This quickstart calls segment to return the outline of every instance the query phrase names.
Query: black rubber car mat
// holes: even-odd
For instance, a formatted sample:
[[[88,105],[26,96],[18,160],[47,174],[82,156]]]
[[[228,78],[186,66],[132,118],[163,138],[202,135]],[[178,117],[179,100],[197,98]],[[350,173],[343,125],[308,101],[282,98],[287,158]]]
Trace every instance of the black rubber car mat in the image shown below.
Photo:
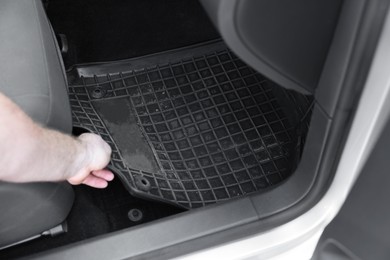
[[[99,134],[110,144],[113,150],[111,165],[124,184],[133,195],[162,201],[188,208],[198,207],[270,188],[287,178],[292,172],[297,160],[297,148],[304,138],[305,132],[297,125],[305,121],[301,118],[294,120],[285,115],[294,113],[300,117],[307,116],[310,109],[310,98],[294,98],[294,103],[301,99],[305,101],[296,113],[281,106],[280,101],[299,94],[285,95],[286,98],[279,99],[275,86],[240,60],[220,42],[198,47],[194,50],[189,49],[166,53],[144,58],[130,60],[115,64],[103,64],[84,66],[81,70],[74,69],[70,76],[69,94],[73,112],[74,126],[82,127]]]

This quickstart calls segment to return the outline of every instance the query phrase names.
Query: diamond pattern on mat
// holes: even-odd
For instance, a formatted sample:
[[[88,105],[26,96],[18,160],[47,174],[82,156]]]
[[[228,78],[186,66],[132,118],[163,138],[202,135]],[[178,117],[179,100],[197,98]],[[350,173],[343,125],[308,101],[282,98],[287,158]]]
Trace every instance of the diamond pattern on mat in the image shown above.
[[[112,164],[120,170],[120,175],[130,190],[140,195],[173,203],[189,208],[198,207],[265,189],[282,181],[291,174],[293,164],[291,160],[295,145],[294,128],[287,119],[271,89],[267,87],[266,79],[242,62],[227,49],[217,52],[188,59],[134,71],[130,66],[128,72],[113,73],[104,76],[82,77],[78,79],[69,86],[70,98],[73,111],[74,125],[87,128],[103,137],[113,148]],[[97,87],[105,94],[104,99],[129,96],[139,123],[140,129],[154,153],[161,171],[153,173],[145,172],[132,168],[124,163],[120,152],[90,101],[94,99],[92,93]],[[136,186],[134,176],[142,176],[150,181],[151,188],[148,192],[140,191]]]

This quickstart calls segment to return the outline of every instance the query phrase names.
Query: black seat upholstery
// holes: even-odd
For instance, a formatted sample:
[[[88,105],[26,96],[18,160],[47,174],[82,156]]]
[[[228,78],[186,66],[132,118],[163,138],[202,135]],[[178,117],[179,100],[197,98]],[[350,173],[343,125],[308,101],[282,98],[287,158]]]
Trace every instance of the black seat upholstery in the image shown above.
[[[67,85],[61,58],[59,54],[56,40],[40,0],[0,0],[0,91],[10,98],[38,123],[67,133],[71,132],[72,125],[70,107],[66,89]],[[0,182],[0,248],[36,236],[49,229],[63,222],[68,214],[73,203],[74,196],[72,188],[66,183],[37,183],[15,184]]]

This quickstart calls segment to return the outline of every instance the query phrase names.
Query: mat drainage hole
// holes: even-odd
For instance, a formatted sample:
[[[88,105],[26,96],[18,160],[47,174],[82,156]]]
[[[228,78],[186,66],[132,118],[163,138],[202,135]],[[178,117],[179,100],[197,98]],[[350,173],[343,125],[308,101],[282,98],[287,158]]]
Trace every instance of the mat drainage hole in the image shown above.
[[[92,97],[95,98],[101,98],[105,95],[105,91],[100,87],[96,87],[96,88],[92,90]]]
[[[151,185],[149,181],[149,180],[144,177],[140,176],[136,176],[135,178],[136,184],[139,189],[143,191],[149,191],[151,187]]]
[[[129,210],[128,214],[128,218],[132,221],[134,222],[138,222],[142,220],[143,219],[143,215],[142,211],[136,208]]]

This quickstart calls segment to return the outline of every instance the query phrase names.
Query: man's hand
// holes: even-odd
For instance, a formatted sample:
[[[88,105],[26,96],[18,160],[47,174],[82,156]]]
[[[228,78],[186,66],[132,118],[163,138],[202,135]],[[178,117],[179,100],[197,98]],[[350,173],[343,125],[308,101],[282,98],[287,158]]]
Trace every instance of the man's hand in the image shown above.
[[[109,181],[113,180],[114,176],[112,172],[104,169],[110,161],[111,151],[110,147],[100,136],[93,134],[86,133],[79,136],[78,139],[82,145],[83,149],[81,150],[80,157],[81,159],[79,165],[75,167],[80,170],[75,172],[73,176],[66,179],[71,185],[85,184],[92,187],[99,188],[103,188],[107,187]]]
[[[3,168],[0,172],[0,181],[17,182],[66,181],[74,185],[83,184],[98,188],[105,188],[114,177],[113,173],[104,169],[110,161],[111,149],[107,143],[99,136],[94,134],[84,134],[77,138],[71,136],[54,130],[43,127],[37,124],[30,118],[12,101],[4,95],[0,93],[0,164]]]

